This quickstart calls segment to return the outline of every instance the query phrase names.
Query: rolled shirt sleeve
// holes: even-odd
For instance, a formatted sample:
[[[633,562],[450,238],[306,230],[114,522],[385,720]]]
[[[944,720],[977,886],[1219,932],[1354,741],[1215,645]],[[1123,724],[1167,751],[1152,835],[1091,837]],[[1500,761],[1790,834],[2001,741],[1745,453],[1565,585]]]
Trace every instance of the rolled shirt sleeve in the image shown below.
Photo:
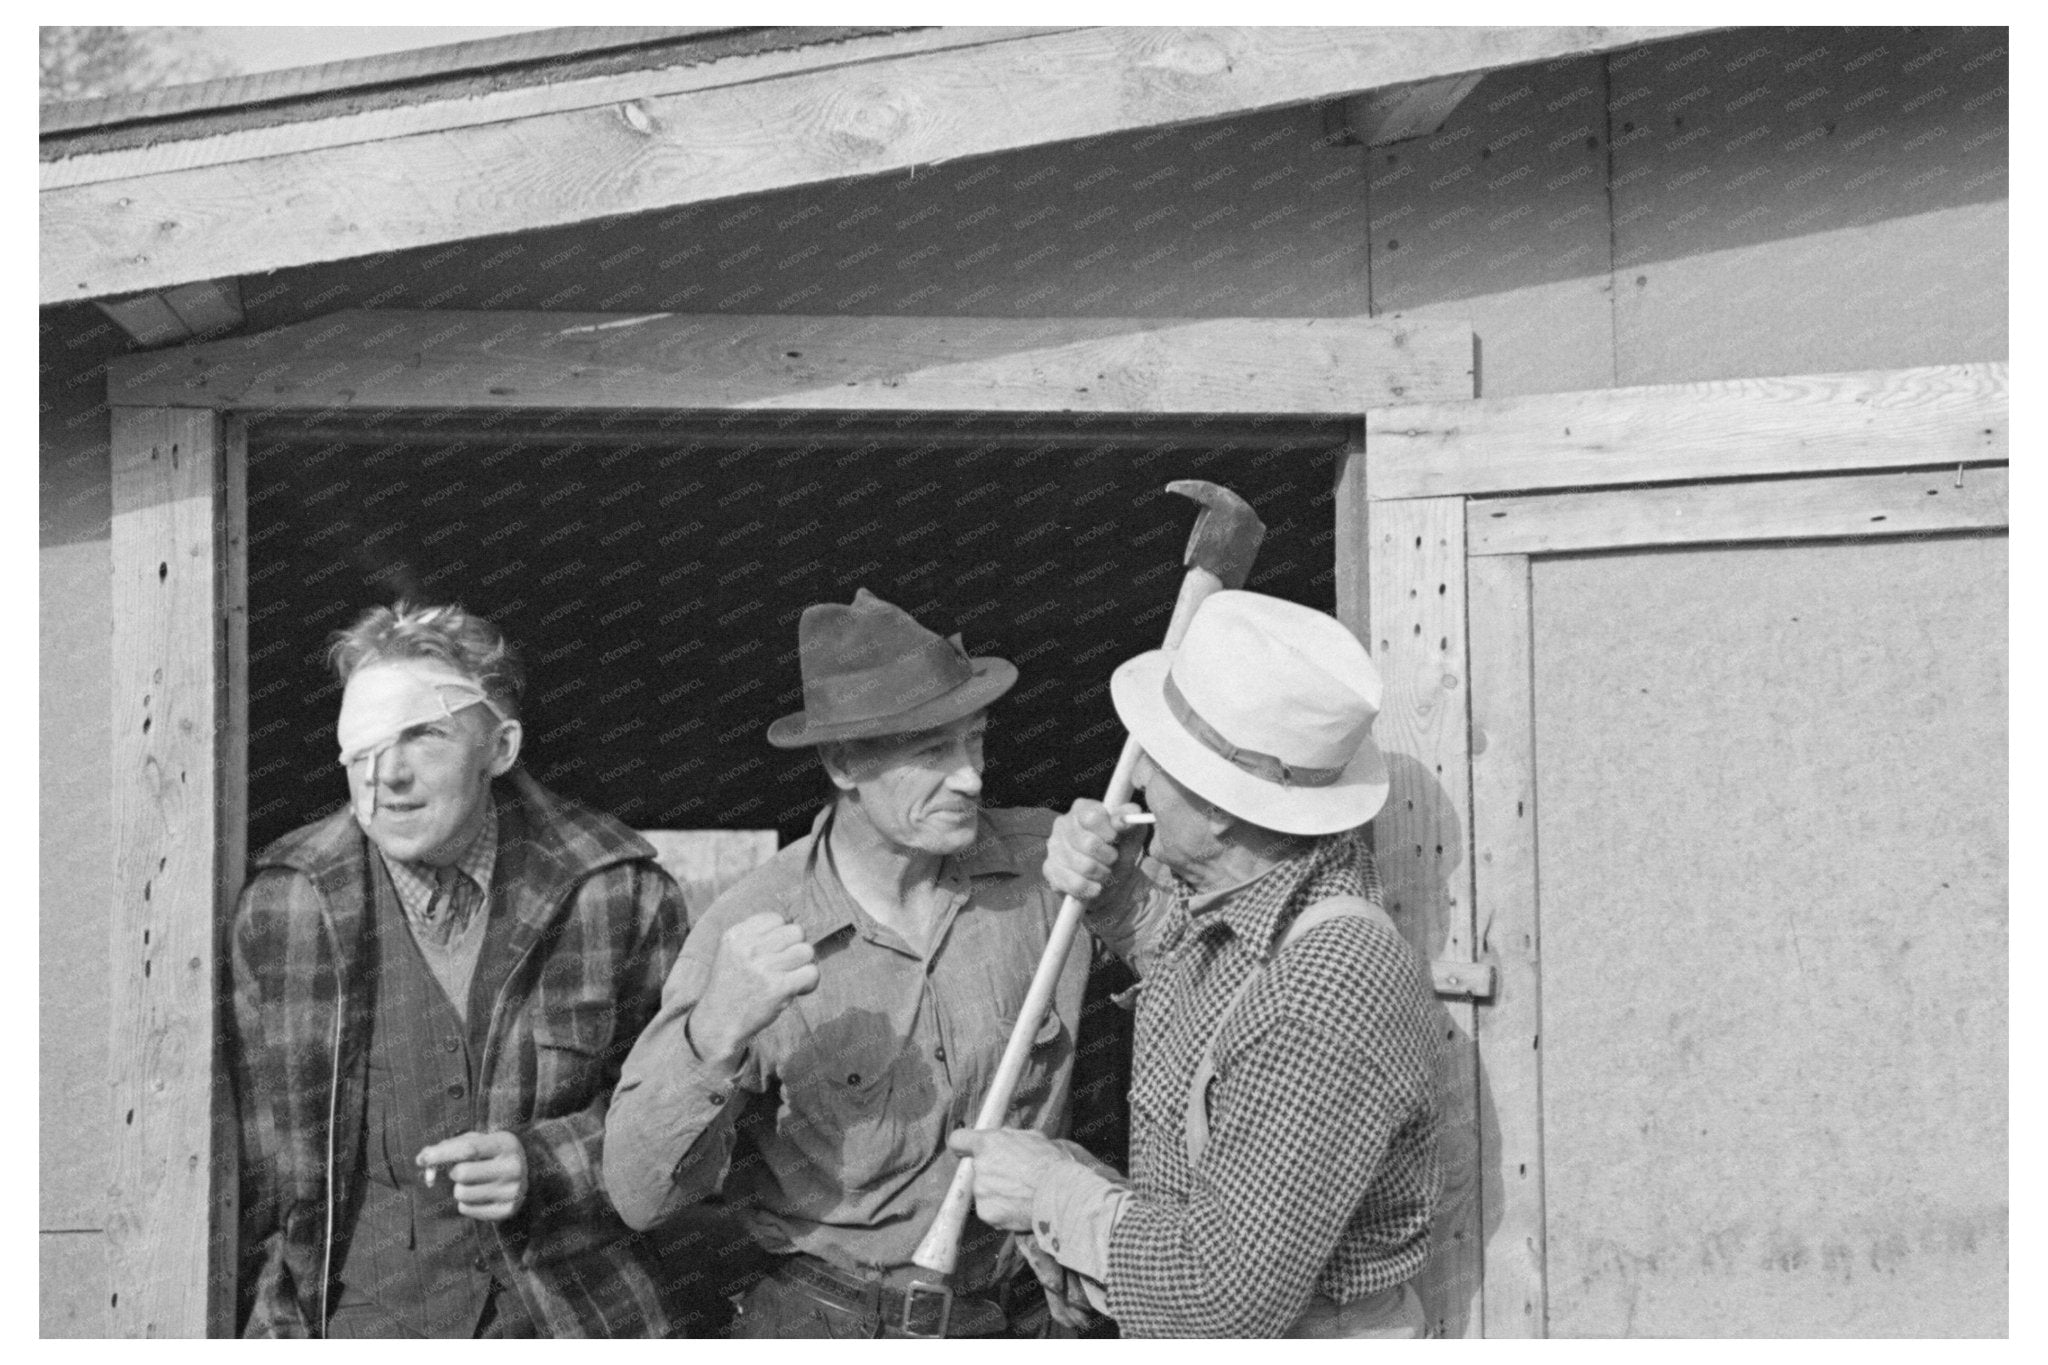
[[[752,1055],[711,1063],[700,1058],[688,1039],[687,1022],[706,981],[708,965],[692,953],[694,942],[677,961],[663,989],[661,1008],[627,1056],[606,1120],[604,1174],[606,1190],[623,1221],[642,1231],[717,1193],[729,1167],[735,1140],[734,1126],[746,1103]]]
[[[1068,1141],[1058,1144],[1071,1159],[1052,1167],[1033,1193],[1031,1237],[1035,1246],[1058,1261],[1078,1282],[1091,1308],[1108,1313],[1107,1288],[1112,1230],[1132,1196],[1127,1183]]]

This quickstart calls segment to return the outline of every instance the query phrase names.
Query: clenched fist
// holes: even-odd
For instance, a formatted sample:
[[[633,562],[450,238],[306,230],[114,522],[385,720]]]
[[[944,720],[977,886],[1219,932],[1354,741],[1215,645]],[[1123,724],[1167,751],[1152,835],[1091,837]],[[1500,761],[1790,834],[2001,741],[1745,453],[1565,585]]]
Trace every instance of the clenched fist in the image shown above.
[[[814,990],[820,980],[813,949],[803,938],[801,928],[765,910],[731,925],[721,936],[709,972],[709,983],[691,1012],[688,1026],[691,1043],[706,1061],[726,1060],[736,1055],[797,996]]]

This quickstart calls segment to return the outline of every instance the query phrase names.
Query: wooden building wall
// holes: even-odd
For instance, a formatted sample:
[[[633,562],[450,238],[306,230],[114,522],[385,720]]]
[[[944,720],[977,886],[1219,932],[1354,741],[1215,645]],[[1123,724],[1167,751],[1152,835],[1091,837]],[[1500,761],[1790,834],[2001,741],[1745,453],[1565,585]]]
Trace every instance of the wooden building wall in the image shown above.
[[[2007,115],[2003,30],[1745,30],[1488,75],[1437,135],[1370,151],[1328,137],[1321,112],[1300,108],[1184,128],[1128,134],[692,208],[243,278],[250,332],[353,307],[1033,316],[1401,314],[1469,319],[1480,338],[1480,391],[1491,396],[1631,384],[2004,358],[2007,351]],[[104,1323],[104,1296],[94,1281],[105,1177],[95,1158],[105,1096],[109,567],[104,362],[125,340],[92,307],[44,309],[41,351],[41,1177],[43,1331],[87,1335]]]
[[[1975,536],[1638,551],[1538,559],[1532,577],[1538,840],[1542,859],[1543,1114],[1550,1330],[1558,1336],[2003,1336],[2008,1329],[2006,537]]]

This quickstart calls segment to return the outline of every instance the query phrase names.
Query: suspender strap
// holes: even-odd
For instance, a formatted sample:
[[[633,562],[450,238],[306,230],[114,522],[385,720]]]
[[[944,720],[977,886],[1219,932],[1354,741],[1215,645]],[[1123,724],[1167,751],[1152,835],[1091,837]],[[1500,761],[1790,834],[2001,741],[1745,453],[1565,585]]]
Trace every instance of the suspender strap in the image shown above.
[[[1210,1128],[1210,1093],[1216,1078],[1216,1045],[1225,1026],[1274,960],[1316,928],[1338,918],[1376,919],[1391,926],[1391,922],[1380,907],[1360,896],[1337,896],[1312,904],[1301,911],[1287,928],[1269,962],[1253,970],[1240,984],[1219,1018],[1218,1027],[1191,1080],[1185,1107],[1184,1133],[1190,1168],[1198,1165],[1208,1139]]]

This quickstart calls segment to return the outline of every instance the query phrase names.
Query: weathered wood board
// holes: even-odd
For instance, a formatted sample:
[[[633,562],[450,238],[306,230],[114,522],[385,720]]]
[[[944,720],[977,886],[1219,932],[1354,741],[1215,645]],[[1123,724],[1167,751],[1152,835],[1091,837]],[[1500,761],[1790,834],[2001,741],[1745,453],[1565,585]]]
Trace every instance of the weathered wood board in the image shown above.
[[[655,830],[637,831],[656,848],[657,861],[675,879],[682,892],[692,924],[728,888],[755,867],[773,857],[779,840],[775,830]]]
[[[1847,470],[2003,461],[2009,458],[2008,367],[1999,362],[1886,371],[1753,378],[1383,409],[1368,414],[1368,476],[1375,498],[1426,497]]]
[[[1467,559],[1468,629],[1471,650],[1472,806],[1475,938],[1480,955],[1495,965],[1499,979],[1494,999],[1475,1010],[1475,1036],[1481,1077],[1478,1143],[1484,1248],[1482,1281],[1484,1335],[1492,1339],[1545,1335],[1546,1274],[1541,1071],[1543,1054],[1530,623],[1530,562],[1520,555]]]
[[[1987,535],[1551,558],[1534,561],[1535,700],[1542,897],[1543,1102],[1550,1332],[1560,1336],[2000,1336],[2007,1331],[2007,845],[2006,539]]]
[[[1391,795],[1371,826],[1389,914],[1425,960],[1472,960],[1473,874],[1467,850],[1470,826],[1470,761],[1467,724],[1466,597],[1463,499],[1447,498],[1370,504],[1369,518],[1372,564],[1368,645],[1383,679],[1383,705],[1373,733],[1389,760]],[[1443,1156],[1446,1184],[1434,1227],[1433,1257],[1417,1281],[1432,1336],[1477,1336],[1481,1326],[1479,1161],[1476,1116],[1481,1102],[1473,1042],[1473,1005],[1465,1000],[1444,1003]]]
[[[1011,40],[993,62],[975,50],[911,53],[876,61],[855,77],[842,70],[800,72],[742,85],[655,96],[495,123],[43,191],[41,198],[42,300],[60,302],[755,193],[1129,129],[1188,122],[1665,37],[1677,29],[1544,27],[1158,28],[1092,28]]]
[[[223,969],[216,907],[239,879],[243,816],[240,696],[229,694],[223,672],[237,633],[221,616],[240,588],[225,563],[239,524],[229,424],[206,410],[120,410],[113,415],[113,547],[115,628],[112,646],[112,775],[115,871],[108,951],[113,973],[107,1101],[114,1112],[106,1243],[111,1274],[110,1331],[125,1336],[203,1336],[226,1325],[234,1159],[225,1088],[216,1066],[216,1000]]]
[[[1093,319],[734,317],[710,315],[364,311],[344,313],[271,333],[131,357],[109,367],[112,402],[309,411],[375,408],[834,409],[1003,412],[1360,413],[1370,406],[1470,394],[1470,329],[1459,323],[1391,323],[1352,319]]]
[[[1468,500],[1468,553],[1476,556],[1533,554],[1657,545],[1852,537],[1876,534],[2005,528],[2008,520],[2008,475],[2003,465],[1735,483],[1712,483]]]
[[[1063,30],[1055,27],[950,26],[838,35],[835,41],[815,41],[696,60],[678,60],[603,74],[564,77],[557,66],[546,79],[511,82],[490,79],[492,61],[530,61],[541,52],[472,52],[473,69],[443,46],[305,68],[250,73],[227,84],[207,83],[208,102],[195,87],[170,87],[149,92],[153,106],[138,116],[159,121],[210,112],[213,128],[170,139],[118,138],[114,147],[78,150],[72,139],[50,133],[99,133],[111,106],[135,118],[136,95],[112,96],[99,110],[64,108],[56,129],[45,107],[39,188],[50,189],[345,146],[727,86],[922,52],[974,47]],[[686,29],[604,29],[602,43],[618,49],[638,40],[685,36]],[[317,107],[319,116],[267,122],[251,110],[291,102]],[[362,86],[411,86],[408,98],[365,98]],[[454,90],[437,98],[420,98],[419,83],[440,80]],[[539,48],[552,34],[544,30],[511,38]]]

